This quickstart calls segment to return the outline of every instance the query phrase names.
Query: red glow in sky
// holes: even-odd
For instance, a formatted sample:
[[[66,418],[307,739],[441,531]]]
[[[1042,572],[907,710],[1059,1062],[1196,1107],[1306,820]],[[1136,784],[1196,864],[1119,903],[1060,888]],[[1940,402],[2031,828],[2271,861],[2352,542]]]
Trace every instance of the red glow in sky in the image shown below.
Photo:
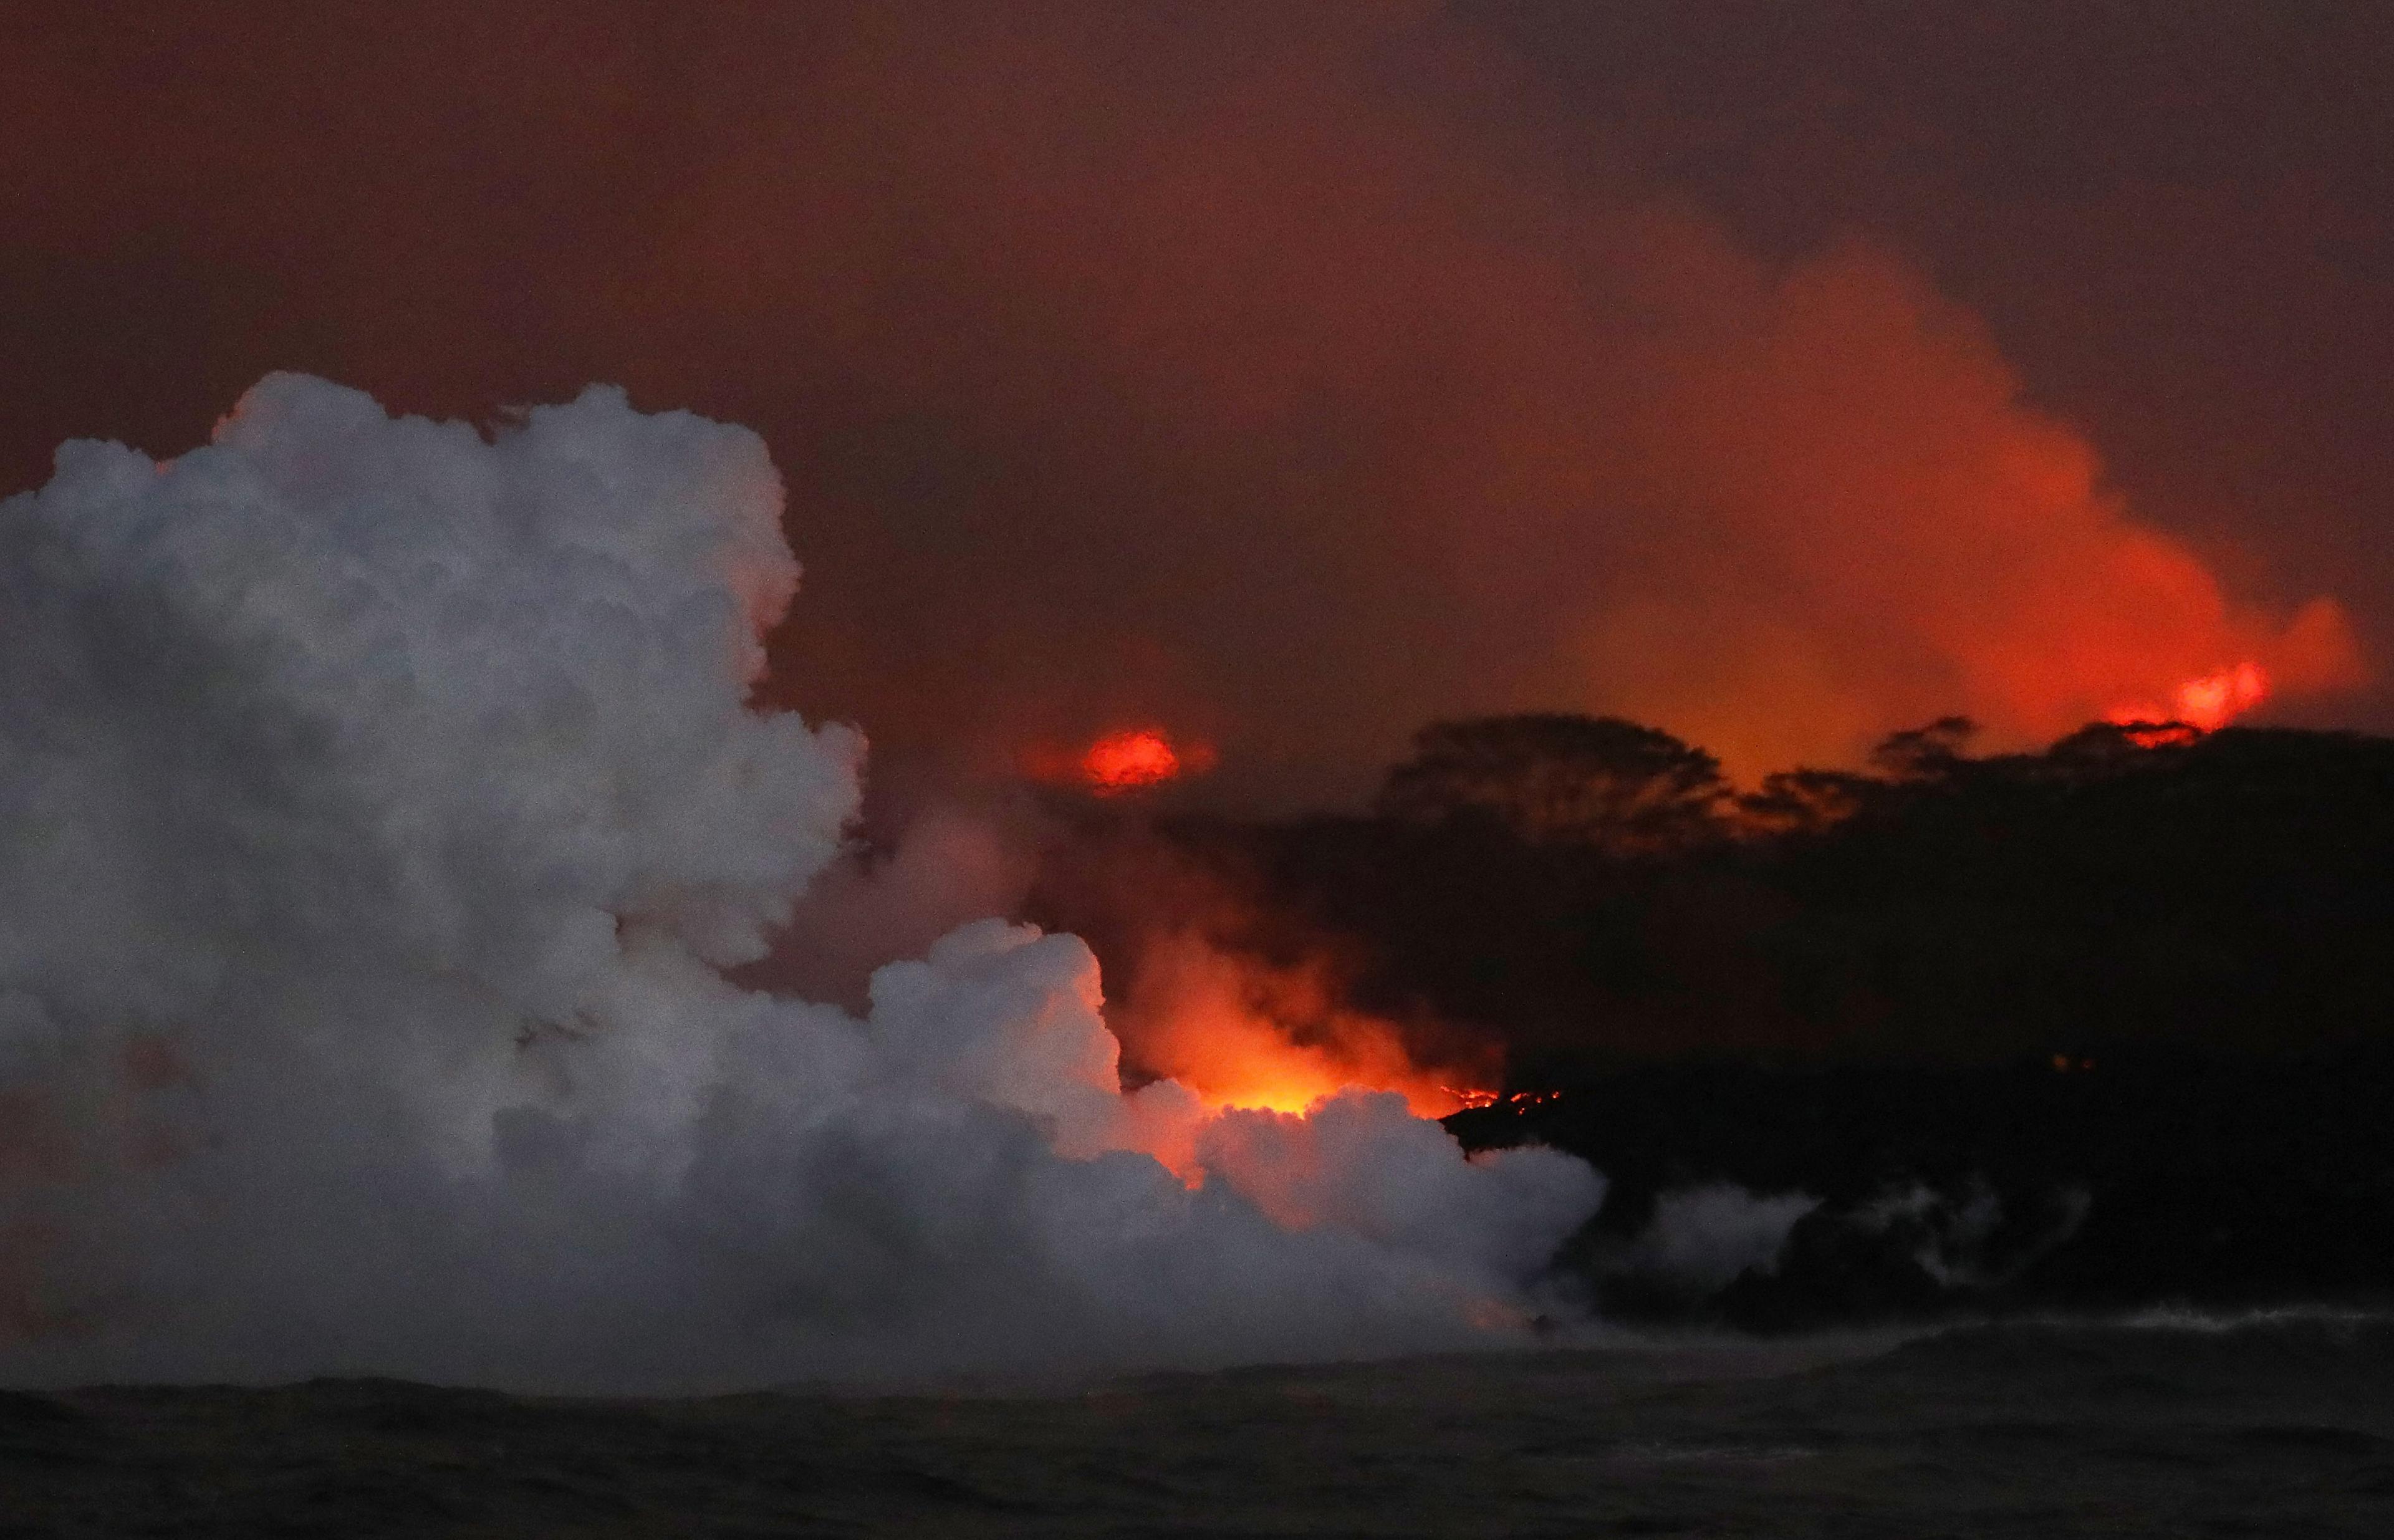
[[[37,483],[64,438],[191,443],[233,385],[305,359],[412,411],[477,420],[601,379],[757,428],[783,465],[798,551],[820,579],[774,637],[758,701],[862,724],[879,745],[1006,754],[1051,731],[1061,786],[1098,728],[1199,720],[1239,744],[1235,797],[1353,801],[1423,722],[1525,705],[1629,716],[1705,746],[1743,782],[1796,764],[1856,764],[1886,732],[1961,713],[1999,750],[2046,743],[2122,702],[2223,721],[2240,706],[2173,696],[2250,657],[2294,719],[2394,726],[2394,690],[2367,667],[2394,632],[2394,542],[2380,538],[2389,441],[2376,319],[2394,313],[2394,266],[2319,258],[2394,237],[2377,100],[2394,7],[2348,6],[2285,29],[2269,7],[2198,7],[2158,50],[2131,8],[2043,4],[2039,25],[1862,27],[1836,7],[1787,7],[1784,68],[1751,70],[1740,7],[712,7],[662,28],[655,0],[434,2],[441,27],[392,7],[307,7],[304,20],[159,7],[131,36],[109,7],[33,7],[0,54],[13,131],[0,139],[0,191],[17,216],[0,306],[15,352],[0,412],[0,492]],[[1934,147],[1979,141],[1990,102],[2030,151],[1959,160]],[[1862,104],[1832,133],[1777,136],[1817,98]],[[1773,143],[1769,156],[1710,154],[1715,142]]]
[[[2258,663],[2248,660],[2230,668],[2184,682],[2174,691],[2169,704],[2141,703],[2115,707],[2106,714],[2106,719],[2116,724],[2181,722],[2203,731],[2216,730],[2266,701],[2270,691],[2268,673]]]

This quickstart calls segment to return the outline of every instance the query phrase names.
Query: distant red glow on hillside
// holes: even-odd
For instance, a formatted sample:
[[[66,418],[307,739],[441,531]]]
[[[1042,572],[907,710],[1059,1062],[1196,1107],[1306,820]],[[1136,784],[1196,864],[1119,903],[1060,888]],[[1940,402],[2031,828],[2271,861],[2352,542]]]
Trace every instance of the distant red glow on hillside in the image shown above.
[[[2175,691],[2167,704],[2145,702],[2116,706],[2105,714],[2105,720],[2121,725],[2178,722],[2207,732],[2223,726],[2267,701],[2271,691],[2269,674],[2258,663],[2248,660],[2230,668],[2187,681]]]
[[[1081,760],[1082,778],[1099,795],[1112,795],[1161,783],[1180,776],[1183,769],[1181,757],[1165,733],[1151,728],[1111,733],[1091,745]]]
[[[1047,744],[1023,750],[1018,760],[1025,775],[1046,783],[1076,785],[1098,796],[1113,796],[1151,788],[1189,776],[1203,774],[1213,768],[1218,757],[1211,744],[1199,739],[1176,739],[1165,730],[1152,725],[1111,731],[1081,747],[1068,748]]]

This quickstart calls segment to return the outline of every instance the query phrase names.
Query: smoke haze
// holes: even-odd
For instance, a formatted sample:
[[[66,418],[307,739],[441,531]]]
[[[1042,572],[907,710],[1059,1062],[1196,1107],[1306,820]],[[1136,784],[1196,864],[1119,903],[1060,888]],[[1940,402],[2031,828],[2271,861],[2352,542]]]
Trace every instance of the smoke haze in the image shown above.
[[[1079,941],[983,919],[873,975],[864,1018],[729,983],[833,855],[858,802],[859,736],[744,704],[797,574],[780,533],[780,480],[754,434],[678,413],[644,416],[608,388],[528,413],[490,441],[463,424],[390,417],[362,393],[285,374],[250,390],[205,447],[165,462],[115,443],[68,443],[47,487],[0,505],[7,699],[0,716],[0,1082],[8,1138],[0,1148],[0,1378],[23,1383],[380,1374],[548,1389],[691,1389],[795,1379],[1332,1356],[1500,1338],[1527,1321],[1530,1284],[1602,1191],[1585,1165],[1543,1150],[1472,1161],[1396,1097],[1352,1093],[1300,1117],[1207,1113],[1174,1082],[1122,1092],[1094,959]]]
[[[879,526],[942,613],[1007,612],[963,704],[945,698],[936,663],[901,671],[900,719],[935,713],[1007,732],[1006,712],[1149,708],[1224,731],[1229,768],[1276,761],[1323,788],[1364,744],[1376,762],[1429,717],[1536,705],[1621,712],[1713,747],[1739,772],[1852,757],[1880,734],[1950,710],[1973,715],[2005,744],[2025,744],[2251,659],[2291,693],[2354,684],[2361,670],[2344,614],[2331,599],[2280,611],[2233,602],[2201,560],[2108,493],[2092,446],[2031,407],[1983,329],[1891,252],[1857,241],[1782,267],[1748,254],[1702,215],[1623,192],[1568,204],[1476,159],[1456,134],[1402,112],[1358,62],[1354,38],[1307,36],[1197,83],[1162,73],[1149,38],[1011,26],[946,30],[902,52],[876,38],[820,79],[807,117],[756,141],[695,194],[675,260],[704,305],[854,345],[896,416],[832,455]],[[880,130],[855,175],[814,181],[870,124]],[[1098,700],[1058,700],[1087,673],[1059,653],[1107,660]],[[1016,578],[1001,597],[980,593],[1001,529]],[[1003,486],[972,471],[996,455],[1012,468]],[[809,167],[805,199],[774,196]]]
[[[181,336],[218,372],[303,362],[447,415],[559,394],[590,375],[763,428],[788,467],[821,593],[773,637],[768,699],[871,724],[878,744],[989,770],[1038,744],[1155,721],[1220,747],[1206,796],[1255,806],[1351,796],[1431,717],[1530,708],[1624,713],[1714,749],[1743,778],[1801,760],[1848,762],[1884,732],[1958,711],[1983,722],[1988,747],[2020,746],[2254,665],[2279,706],[2336,713],[2370,675],[2335,560],[2278,576],[2268,546],[2301,520],[2219,511],[2190,461],[2113,486],[2096,436],[2037,404],[1987,324],[1913,248],[1926,225],[1861,216],[1901,192],[1896,151],[1822,146],[1849,117],[1737,77],[1733,102],[1795,117],[1778,141],[1811,178],[1861,177],[1853,223],[1789,232],[1738,199],[1655,170],[1701,159],[1711,79],[1638,30],[1501,7],[924,7],[711,9],[703,20],[623,5],[569,25],[482,7],[385,39],[362,12],[257,39],[164,23],[127,47],[164,106],[125,126],[86,123],[61,93],[115,54],[60,21],[24,87],[43,127],[14,152],[12,187],[47,216],[27,282],[45,294],[144,230],[175,230],[156,315],[90,322]],[[1783,43],[1833,80],[1864,69],[1820,36],[1721,12],[1693,28],[1724,71]],[[1573,117],[1577,75],[1641,58],[1677,95]],[[156,348],[79,402],[88,424],[159,418]],[[138,195],[86,208],[73,177],[105,153]],[[1978,80],[1904,27],[1866,33]],[[2009,330],[2035,340],[2087,320],[2062,305]],[[1943,184],[1914,190],[1923,207],[1980,207]],[[2269,47],[2226,38],[2238,79]],[[2071,53],[2017,43],[2006,70]]]
[[[0,140],[1,467],[0,562],[0,1376],[15,1382],[376,1372],[546,1388],[638,1389],[1326,1356],[1507,1339],[1547,1310],[1544,1263],[1607,1190],[1588,1165],[1534,1148],[1476,1163],[1417,1112],[1498,1078],[1471,1024],[1355,1001],[1330,941],[1157,857],[1109,862],[1103,818],[1021,783],[1090,785],[1093,745],[1126,747],[1112,785],[1185,770],[1140,797],[1265,815],[1355,800],[1426,721],[1508,711],[1619,713],[1716,751],[1735,776],[1856,758],[1886,732],[1966,713],[1997,752],[2110,715],[2391,726],[2387,331],[2394,317],[2387,15],[2013,4],[1995,7],[1140,5],[424,3],[211,14],[99,3],[25,17],[0,60],[13,131]],[[1672,1188],[1618,1259],[1694,1288],[1856,1222],[1778,1182]],[[1081,861],[1093,943],[1006,924]],[[1976,1233],[1967,1197],[1874,1218],[1883,1250]],[[1403,1091],[1281,1112],[1350,1077]],[[1739,1003],[1724,1042],[1761,1043],[1770,1021]],[[1644,1028],[1557,1014],[1588,1041]]]

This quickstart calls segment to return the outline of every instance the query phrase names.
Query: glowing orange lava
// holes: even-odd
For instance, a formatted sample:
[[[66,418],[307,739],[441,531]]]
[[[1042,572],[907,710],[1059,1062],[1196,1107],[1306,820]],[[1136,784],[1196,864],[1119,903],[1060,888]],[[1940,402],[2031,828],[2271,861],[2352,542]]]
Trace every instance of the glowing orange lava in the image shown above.
[[[2260,664],[2249,660],[2216,673],[2187,681],[2176,690],[2169,704],[2141,703],[2115,707],[2104,715],[2107,721],[2119,725],[2182,723],[2205,732],[2216,730],[2264,702],[2269,694],[2269,678]]]
[[[1488,1093],[1444,1084],[1460,1078],[1453,1066],[1441,1073],[1415,1063],[1396,1024],[1338,1004],[1322,967],[1273,967],[1220,951],[1185,935],[1153,949],[1142,967],[1128,1027],[1142,1062],[1190,1087],[1209,1109],[1243,1108],[1300,1114],[1323,1099],[1351,1089],[1396,1092],[1416,1116],[1440,1117],[1475,1103]]]
[[[1353,1088],[1401,1094],[1414,1115],[1437,1118],[1463,1108],[1475,1093],[1454,1091],[1415,1066],[1390,1028],[1348,1017],[1337,1041],[1318,1045],[1296,1042],[1270,1020],[1243,1014],[1183,1019],[1174,1074],[1193,1089],[1208,1106],[1300,1113],[1324,1099]]]
[[[1098,796],[1109,796],[1158,784],[1182,774],[1182,757],[1164,731],[1150,728],[1112,732],[1094,743],[1081,758],[1081,776]]]
[[[1211,745],[1200,740],[1176,740],[1161,727],[1148,726],[1109,731],[1083,748],[1062,747],[1051,742],[1025,748],[1017,757],[1018,768],[1033,779],[1053,784],[1079,786],[1099,796],[1112,796],[1151,788],[1189,775],[1201,774],[1214,767],[1217,756]]]

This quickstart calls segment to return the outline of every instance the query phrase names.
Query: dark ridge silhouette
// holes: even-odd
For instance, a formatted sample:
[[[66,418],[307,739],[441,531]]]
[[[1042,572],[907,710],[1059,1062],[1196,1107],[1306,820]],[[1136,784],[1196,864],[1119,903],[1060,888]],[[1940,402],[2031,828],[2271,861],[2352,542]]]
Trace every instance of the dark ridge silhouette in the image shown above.
[[[1042,917],[1088,930],[1113,974],[1135,969],[1143,926],[1202,924],[1216,944],[1276,960],[1312,949],[1344,958],[1355,1004],[1409,1026],[1426,1060],[1454,1063],[1493,1042],[1504,1052],[1506,1100],[1448,1120],[1468,1147],[1542,1141],[1585,1155],[1613,1180],[1606,1207],[1560,1258],[1613,1316],[1714,1320],[1769,1329],[1974,1309],[2122,1308],[2169,1300],[2213,1306],[2394,1298],[2394,742],[2353,733],[2096,724],[2035,753],[1972,757],[1969,723],[1953,717],[1888,738],[1864,771],[1793,770],[1732,798],[1704,751],[1627,722],[1532,716],[1428,728],[1371,815],[1264,823],[1185,819],[1087,844],[1041,888]],[[1717,1183],[1817,1199],[1770,1264],[1701,1289],[1639,1270],[1635,1243],[1664,1194]],[[1169,866],[1174,883],[1125,881]]]
[[[1471,1149],[1544,1142],[1585,1155],[1613,1180],[1604,1209],[1562,1257],[1612,1317],[1712,1320],[1756,1329],[1796,1329],[1846,1322],[1930,1317],[1962,1310],[2125,1310],[2164,1303],[2237,1310],[2302,1302],[2382,1307],[2394,1297],[2394,1129],[2383,1113],[2394,1093],[2394,1052],[2377,1048],[2308,1056],[2211,1056],[2133,1051],[2110,1060],[1953,1065],[1894,1060],[1765,1066],[1715,1059],[1624,1066],[1450,1118],[1448,1126]],[[1770,1266],[1750,1269],[1719,1290],[1694,1290],[1640,1270],[1629,1253],[1663,1194],[1717,1182],[1819,1199]]]
[[[1432,724],[1415,735],[1414,757],[1389,770],[1375,808],[1384,821],[1415,825],[1484,822],[1523,841],[1586,846],[1617,856],[1673,852],[1707,840],[1717,829],[1717,809],[1730,793],[1717,758],[1664,732],[1616,717],[1546,714],[1499,717]]]
[[[1361,1001],[1395,1016],[1434,1015],[1504,1043],[1519,1086],[1534,1088],[1591,1061],[1727,1053],[1779,1060],[1861,1055],[1990,1061],[2133,1045],[2270,1053],[2384,1041],[2394,981],[2394,741],[2345,733],[2235,729],[2156,741],[2154,729],[2095,725],[2035,754],[1966,757],[1966,725],[1953,719],[1889,739],[1870,773],[1799,770],[1734,800],[1718,789],[1709,756],[1652,731],[1598,719],[1518,717],[1427,731],[1423,754],[1392,771],[1379,814],[1256,823],[1183,818],[1076,858],[1085,869],[1033,898],[1039,916],[1102,934],[1124,922],[1088,901],[1088,864],[1152,865],[1160,850],[1236,901],[1213,905],[1217,941],[1261,949],[1327,939],[1369,960],[1355,981]]]

